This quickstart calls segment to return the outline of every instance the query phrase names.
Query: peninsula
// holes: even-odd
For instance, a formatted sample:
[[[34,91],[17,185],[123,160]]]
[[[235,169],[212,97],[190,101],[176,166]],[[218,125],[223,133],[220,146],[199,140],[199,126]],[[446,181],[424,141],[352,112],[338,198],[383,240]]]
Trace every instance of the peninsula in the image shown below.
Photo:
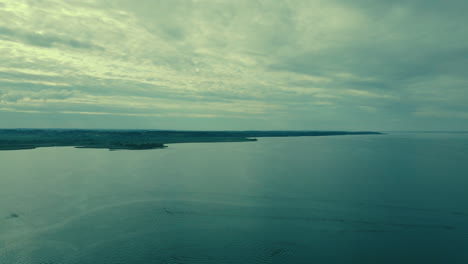
[[[216,142],[240,142],[255,141],[260,137],[287,137],[310,136],[365,135],[377,135],[383,133],[375,132],[361,131],[357,132],[341,131],[188,131],[166,130],[102,130],[80,129],[0,129],[0,150],[10,150],[33,149],[41,147],[55,147],[72,146],[78,148],[100,148],[112,150],[132,150],[155,149],[168,147],[164,144],[175,143],[193,143]]]

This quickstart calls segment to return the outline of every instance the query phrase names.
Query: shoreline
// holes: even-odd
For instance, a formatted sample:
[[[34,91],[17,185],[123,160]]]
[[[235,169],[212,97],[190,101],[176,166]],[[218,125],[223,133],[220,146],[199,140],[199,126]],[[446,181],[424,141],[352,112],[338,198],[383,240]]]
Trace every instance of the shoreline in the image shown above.
[[[137,150],[160,149],[168,148],[165,144],[180,143],[199,143],[222,142],[248,142],[257,141],[257,138],[266,137],[293,137],[316,136],[370,135],[379,135],[384,134],[379,132],[365,131],[253,131],[196,131],[140,130],[88,130],[66,129],[0,129],[0,151],[32,149],[44,147],[65,147],[105,149],[114,150]]]

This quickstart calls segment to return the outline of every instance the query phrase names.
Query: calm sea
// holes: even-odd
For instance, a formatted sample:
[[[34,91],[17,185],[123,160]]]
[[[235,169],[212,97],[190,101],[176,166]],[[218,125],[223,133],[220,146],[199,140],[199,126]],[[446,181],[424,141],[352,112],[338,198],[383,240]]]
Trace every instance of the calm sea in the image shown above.
[[[62,264],[242,263],[468,263],[468,134],[392,133],[388,135],[278,138],[260,138],[258,142],[224,143],[172,144],[165,150],[122,151],[64,148],[52,148],[0,152],[0,264]]]

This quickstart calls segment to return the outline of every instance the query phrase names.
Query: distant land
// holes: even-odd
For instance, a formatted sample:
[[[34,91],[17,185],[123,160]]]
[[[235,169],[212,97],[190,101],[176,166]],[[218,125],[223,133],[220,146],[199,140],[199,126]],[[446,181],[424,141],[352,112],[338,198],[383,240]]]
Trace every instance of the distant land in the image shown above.
[[[10,150],[33,149],[41,147],[59,147],[72,146],[78,148],[91,148],[115,150],[138,150],[163,148],[168,147],[164,144],[177,143],[196,143],[219,142],[238,142],[257,141],[257,137],[288,137],[311,136],[366,135],[376,135],[383,134],[379,132],[363,131],[357,131],[353,132],[345,131],[183,131],[161,130],[108,130],[66,129],[0,129],[0,150]]]

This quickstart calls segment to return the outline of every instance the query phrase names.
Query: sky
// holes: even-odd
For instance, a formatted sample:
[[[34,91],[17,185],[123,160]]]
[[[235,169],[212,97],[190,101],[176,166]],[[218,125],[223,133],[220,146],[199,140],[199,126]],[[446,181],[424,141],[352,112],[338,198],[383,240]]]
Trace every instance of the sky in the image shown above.
[[[229,130],[468,130],[468,0],[292,0],[288,1],[266,0],[53,0],[0,0],[0,128],[112,128],[137,129]]]

